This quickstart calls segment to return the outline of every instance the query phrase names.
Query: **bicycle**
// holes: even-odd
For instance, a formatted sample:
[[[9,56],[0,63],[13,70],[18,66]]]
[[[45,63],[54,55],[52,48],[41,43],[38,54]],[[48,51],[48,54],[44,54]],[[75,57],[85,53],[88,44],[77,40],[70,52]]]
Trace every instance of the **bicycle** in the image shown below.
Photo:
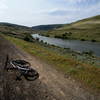
[[[28,62],[24,60],[9,60],[9,56],[7,54],[7,56],[4,69],[8,70],[6,71],[11,70],[18,70],[20,73],[20,75],[16,77],[16,80],[21,80],[21,76],[24,76],[26,80],[33,81],[39,78],[39,73],[35,70],[32,68],[31,69],[31,64]],[[8,66],[9,63],[9,68]]]

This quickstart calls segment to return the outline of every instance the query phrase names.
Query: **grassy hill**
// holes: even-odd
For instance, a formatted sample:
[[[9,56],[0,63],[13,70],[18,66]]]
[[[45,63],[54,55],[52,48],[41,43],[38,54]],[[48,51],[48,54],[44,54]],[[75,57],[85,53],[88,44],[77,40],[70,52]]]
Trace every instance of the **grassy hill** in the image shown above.
[[[67,39],[76,39],[85,40],[96,41],[100,41],[100,15],[96,16],[89,18],[78,21],[70,24],[63,25],[63,27],[55,29],[50,31],[50,30],[44,33],[47,35],[47,34],[51,36],[56,37]]]
[[[9,23],[0,23],[0,33],[2,33],[8,35],[9,35],[20,38],[25,38],[26,35],[32,34],[36,32],[35,30],[34,30],[30,27],[18,25]]]

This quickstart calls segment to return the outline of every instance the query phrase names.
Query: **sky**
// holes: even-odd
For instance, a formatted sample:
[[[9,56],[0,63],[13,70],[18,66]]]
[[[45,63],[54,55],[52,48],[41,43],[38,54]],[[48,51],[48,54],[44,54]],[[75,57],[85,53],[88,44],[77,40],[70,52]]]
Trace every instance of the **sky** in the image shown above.
[[[93,16],[98,15],[100,15],[100,0],[0,0],[0,22],[7,22],[21,25],[30,26],[42,25],[51,24],[62,24],[69,23],[82,19]]]

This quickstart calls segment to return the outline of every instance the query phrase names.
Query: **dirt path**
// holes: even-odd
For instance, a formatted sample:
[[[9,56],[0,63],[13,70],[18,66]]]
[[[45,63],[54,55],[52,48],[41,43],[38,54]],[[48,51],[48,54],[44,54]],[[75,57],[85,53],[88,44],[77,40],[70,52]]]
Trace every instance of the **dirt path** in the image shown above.
[[[84,89],[83,89],[81,85],[76,83],[75,81],[70,79],[71,78],[64,78],[64,75],[60,73],[49,65],[34,57],[24,52],[18,48],[17,48],[12,44],[5,40],[1,37],[0,38],[0,100],[100,100],[100,95],[92,94],[88,92]],[[16,81],[15,79],[16,77],[16,73],[12,72],[6,72],[4,69],[4,64],[7,52],[8,53],[9,53],[12,58],[19,59],[24,59],[28,61],[32,64],[33,68],[36,69],[39,73],[40,74],[40,78],[38,80],[30,82],[31,81],[27,81],[23,78],[24,79],[20,81]]]

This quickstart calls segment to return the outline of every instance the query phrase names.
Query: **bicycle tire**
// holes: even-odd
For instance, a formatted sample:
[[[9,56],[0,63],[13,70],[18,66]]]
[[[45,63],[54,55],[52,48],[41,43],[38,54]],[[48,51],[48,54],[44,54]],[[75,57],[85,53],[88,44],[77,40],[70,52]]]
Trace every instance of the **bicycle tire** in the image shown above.
[[[33,81],[39,78],[39,74],[36,70],[32,69],[28,71],[27,74],[24,75],[25,79],[29,81]]]

